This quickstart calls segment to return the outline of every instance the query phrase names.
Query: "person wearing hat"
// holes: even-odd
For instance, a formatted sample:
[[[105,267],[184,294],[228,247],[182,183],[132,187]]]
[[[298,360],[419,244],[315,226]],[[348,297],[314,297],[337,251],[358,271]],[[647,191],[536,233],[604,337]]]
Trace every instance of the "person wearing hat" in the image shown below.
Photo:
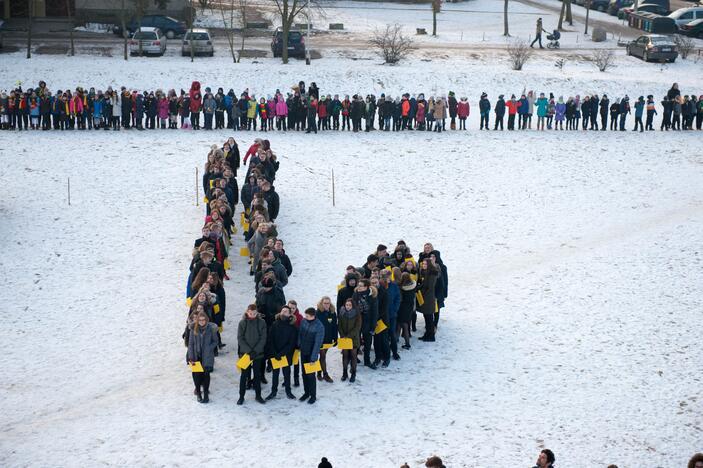
[[[653,95],[649,94],[647,97],[646,107],[647,115],[646,126],[646,130],[650,131],[654,131],[653,124],[653,118],[657,113]],[[699,114],[699,118],[703,119],[703,115]]]
[[[601,131],[607,131],[607,123],[608,113],[610,105],[610,102],[607,95],[605,93],[600,100],[599,107],[600,107],[601,125]]]
[[[506,103],[505,105],[504,95],[501,94],[496,102],[494,109],[495,117],[494,130],[498,130],[499,126],[501,131],[504,131],[503,122],[505,113]]]
[[[620,121],[620,131],[625,131],[626,122],[627,116],[631,111],[629,100],[629,96],[625,95],[625,97],[621,100],[620,105],[619,111]]]
[[[483,92],[480,99],[479,103],[480,119],[480,129],[483,130],[485,126],[485,130],[489,130],[489,116],[491,108],[491,104],[487,97],[487,93]]]
[[[456,130],[456,120],[458,108],[458,103],[454,92],[450,91],[448,95],[447,104],[449,113],[450,121],[450,127],[452,130]]]
[[[333,468],[332,464],[329,462],[327,458],[323,457],[322,457],[321,461],[318,465],[318,468]]]
[[[543,131],[545,127],[545,119],[547,112],[548,101],[544,94],[545,93],[540,93],[539,97],[536,102],[538,119],[537,122],[537,129]]]
[[[316,318],[316,310],[313,308],[307,308],[304,314],[304,318],[300,325],[298,336],[298,346],[300,350],[300,357],[303,368],[306,363],[313,363],[319,360],[319,352],[324,340],[325,330],[323,324]],[[307,373],[303,370],[303,376],[304,394],[298,399],[302,402],[307,400],[309,404],[314,404],[316,400],[316,386],[315,373]]]
[[[635,126],[633,130],[635,132],[639,128],[640,132],[643,132],[644,130],[642,119],[644,113],[645,103],[644,96],[639,96],[639,97],[635,104]]]
[[[239,398],[236,405],[243,405],[249,378],[253,370],[253,384],[255,391],[257,402],[264,404],[265,402],[261,395],[261,390],[262,372],[265,366],[262,366],[267,337],[267,330],[266,323],[258,312],[256,304],[250,304],[247,308],[243,316],[238,325],[237,339],[238,341],[238,354],[240,358],[245,354],[248,354],[251,360],[251,365],[240,373]]]
[[[542,32],[547,32],[547,31],[543,29],[543,24],[541,16],[537,21],[536,24],[536,36],[535,38],[530,45],[531,49],[532,47],[533,49],[534,43],[539,41],[539,45],[540,49],[544,49],[543,45],[542,47],[541,36]]]

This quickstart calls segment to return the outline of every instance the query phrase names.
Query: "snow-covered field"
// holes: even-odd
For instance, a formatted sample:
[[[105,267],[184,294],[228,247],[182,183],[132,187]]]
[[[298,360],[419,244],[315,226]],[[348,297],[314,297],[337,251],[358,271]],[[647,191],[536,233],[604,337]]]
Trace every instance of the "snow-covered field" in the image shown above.
[[[339,383],[341,358],[331,352],[333,384],[320,384],[315,407],[279,399],[262,407],[249,398],[244,407],[237,407],[236,324],[254,289],[243,260],[236,257],[227,288],[226,354],[218,358],[208,407],[196,403],[180,337],[185,322],[184,292],[191,243],[199,235],[204,208],[195,206],[195,167],[202,167],[210,144],[225,141],[225,132],[0,132],[0,247],[1,304],[7,326],[0,359],[6,375],[0,384],[0,466],[178,466],[211,465],[315,467],[322,455],[341,468],[420,466],[428,454],[441,454],[448,467],[531,466],[541,446],[555,450],[558,467],[587,468],[606,465],[660,467],[683,466],[702,440],[701,376],[703,357],[698,324],[703,320],[700,249],[703,229],[703,162],[700,133],[478,132],[475,105],[481,90],[491,97],[531,89],[559,94],[663,95],[675,80],[685,94],[703,89],[700,65],[686,60],[664,67],[622,57],[614,70],[601,74],[585,62],[572,62],[560,73],[546,54],[516,74],[500,59],[410,61],[392,68],[338,57],[284,67],[272,58],[234,65],[222,57],[190,63],[179,58],[121,60],[114,58],[37,56],[28,62],[19,53],[1,56],[0,88],[46,80],[50,88],[126,86],[142,89],[187,88],[195,78],[210,86],[268,94],[302,80],[317,82],[324,93],[411,92],[468,94],[473,107],[470,132],[382,134],[267,135],[282,162],[276,186],[281,196],[280,232],[295,268],[285,295],[306,307],[333,293],[347,263],[359,264],[380,241],[392,246],[401,237],[416,251],[428,240],[441,250],[450,274],[450,294],[436,344],[417,343],[387,370],[361,371],[356,385]],[[234,135],[244,150],[258,134],[244,132]],[[331,207],[331,169],[336,175],[336,207]],[[71,207],[66,204],[66,182],[71,177]]]

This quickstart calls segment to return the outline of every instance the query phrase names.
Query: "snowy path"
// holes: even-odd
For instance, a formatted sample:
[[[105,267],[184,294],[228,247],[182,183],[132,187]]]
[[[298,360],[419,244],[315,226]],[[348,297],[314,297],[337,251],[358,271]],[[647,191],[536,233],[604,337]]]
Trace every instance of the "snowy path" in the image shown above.
[[[2,303],[9,330],[4,339],[2,363],[7,376],[0,386],[0,466],[83,466],[90,465],[189,466],[211,462],[239,466],[256,457],[259,466],[310,466],[324,454],[338,467],[395,467],[406,461],[415,468],[430,453],[440,453],[451,467],[529,466],[541,445],[555,449],[559,465],[582,468],[617,463],[621,466],[680,466],[700,447],[703,407],[700,396],[703,356],[696,324],[703,320],[700,247],[703,228],[703,158],[695,155],[700,135],[650,134],[645,145],[633,134],[599,134],[598,142],[585,133],[528,133],[518,143],[510,133],[425,135],[340,135],[312,140],[301,135],[268,135],[283,162],[277,189],[281,195],[280,231],[295,269],[285,294],[307,307],[333,291],[346,264],[360,263],[374,245],[403,239],[416,250],[429,239],[441,250],[451,274],[449,303],[435,345],[417,342],[385,371],[361,371],[356,387],[340,383],[340,361],[335,351],[331,353],[333,384],[321,385],[316,408],[280,400],[262,407],[248,399],[243,408],[236,407],[235,331],[240,312],[251,299],[251,277],[235,273],[227,286],[229,307],[224,335],[228,353],[218,359],[209,407],[195,404],[180,338],[184,320],[183,292],[190,248],[199,231],[203,209],[194,207],[194,166],[202,166],[208,146],[225,135],[180,132],[90,133],[79,146],[73,134],[38,134],[35,141],[16,139],[14,155],[1,168]],[[335,166],[337,206],[332,208],[329,173]],[[71,175],[72,207],[65,204],[65,178]],[[240,134],[240,146],[246,147],[254,134]],[[246,265],[238,256],[232,271],[243,272]],[[283,436],[298,443],[284,448]]]

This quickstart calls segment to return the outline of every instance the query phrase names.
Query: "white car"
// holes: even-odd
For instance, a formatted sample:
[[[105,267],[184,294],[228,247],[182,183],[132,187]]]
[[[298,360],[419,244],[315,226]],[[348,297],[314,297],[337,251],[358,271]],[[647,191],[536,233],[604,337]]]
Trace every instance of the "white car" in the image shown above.
[[[674,20],[676,24],[679,28],[684,25],[689,23],[697,19],[703,19],[703,7],[690,7],[688,8],[682,8],[677,10],[673,12],[668,16]]]
[[[136,55],[140,54],[147,55],[156,55],[163,56],[165,52],[167,43],[167,38],[161,31],[159,28],[151,27],[142,27],[135,32],[129,43],[130,55]]]
[[[182,44],[182,56],[191,56],[191,47],[192,45],[194,55],[206,55],[212,57],[214,53],[214,49],[211,34],[207,29],[196,28],[191,31],[190,30],[185,33]]]

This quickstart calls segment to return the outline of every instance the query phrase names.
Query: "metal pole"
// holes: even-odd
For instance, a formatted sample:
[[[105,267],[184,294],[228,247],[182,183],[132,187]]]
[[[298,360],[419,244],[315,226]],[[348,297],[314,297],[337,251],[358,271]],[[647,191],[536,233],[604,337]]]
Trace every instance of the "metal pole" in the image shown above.
[[[335,203],[335,184],[334,169],[332,169],[332,194],[333,208],[336,204]]]
[[[70,207],[71,203],[71,199],[70,184],[70,177],[68,177],[67,185],[68,197],[68,204]]]
[[[198,168],[196,165],[195,170],[195,194],[196,206],[199,206],[198,189]]]

